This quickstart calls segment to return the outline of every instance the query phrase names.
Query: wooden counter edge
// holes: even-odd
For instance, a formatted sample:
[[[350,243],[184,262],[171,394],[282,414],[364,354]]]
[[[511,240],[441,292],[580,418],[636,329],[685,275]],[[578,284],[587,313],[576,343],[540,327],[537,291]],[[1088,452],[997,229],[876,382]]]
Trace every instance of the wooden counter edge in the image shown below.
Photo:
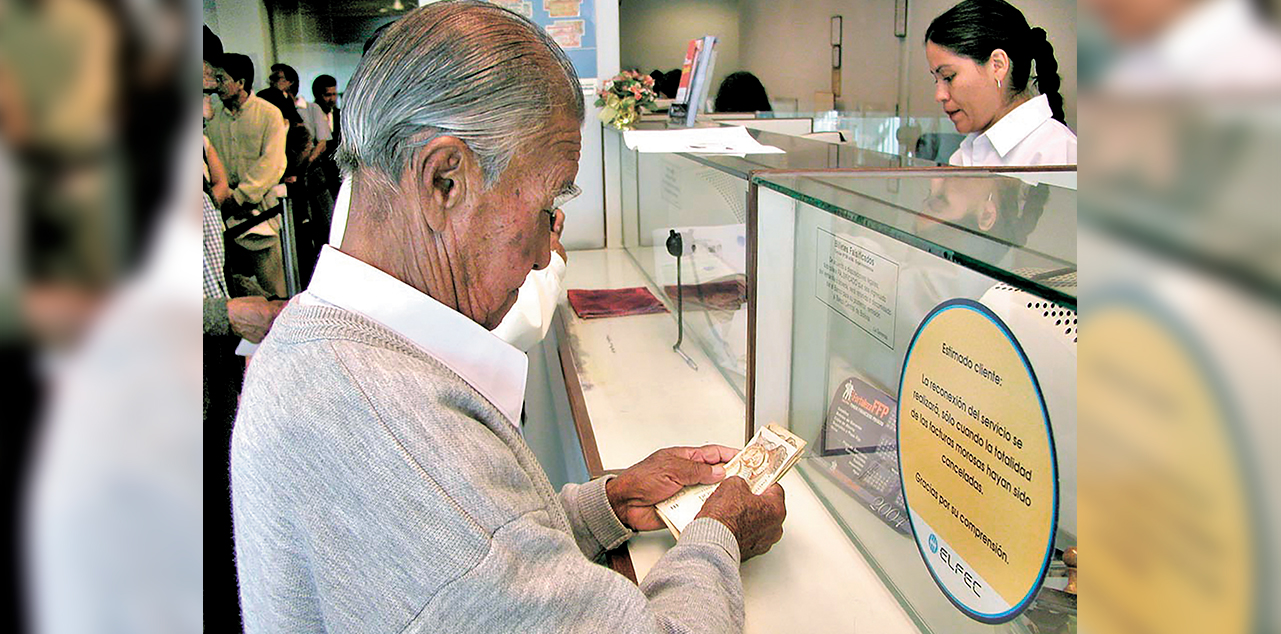
[[[554,321],[557,335],[558,354],[566,388],[567,395],[575,428],[589,475],[592,479],[619,471],[615,470],[607,471],[603,468],[597,444],[584,398],[576,364],[565,324],[565,314],[563,309],[557,311]],[[606,562],[611,569],[627,578],[634,584],[638,583],[635,570],[627,545],[623,545],[606,553]]]

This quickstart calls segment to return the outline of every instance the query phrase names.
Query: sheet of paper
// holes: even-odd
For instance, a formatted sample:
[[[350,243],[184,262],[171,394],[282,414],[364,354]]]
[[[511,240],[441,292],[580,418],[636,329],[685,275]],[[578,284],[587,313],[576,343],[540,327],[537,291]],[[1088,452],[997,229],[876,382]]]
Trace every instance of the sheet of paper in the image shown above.
[[[698,128],[659,130],[632,130],[624,132],[624,142],[628,148],[644,153],[681,153],[744,155],[749,154],[786,153],[777,147],[764,145],[755,140],[743,126],[730,127]]]
[[[249,356],[255,353],[259,345],[249,342],[248,340],[242,339],[239,343],[234,353],[239,356]]]
[[[785,429],[771,423],[759,429],[748,445],[725,464],[726,477],[737,475],[744,479],[753,493],[759,495],[780,479],[802,455],[806,442]],[[686,487],[672,497],[656,506],[659,515],[675,536],[679,537],[680,532],[695,518],[705,502],[720,485],[697,485]]]

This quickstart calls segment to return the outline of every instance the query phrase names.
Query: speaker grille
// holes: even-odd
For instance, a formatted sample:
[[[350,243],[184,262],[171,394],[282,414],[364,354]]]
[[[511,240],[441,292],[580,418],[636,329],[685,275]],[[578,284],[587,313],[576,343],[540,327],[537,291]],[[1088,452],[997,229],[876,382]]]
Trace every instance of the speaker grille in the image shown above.
[[[1000,283],[992,289],[999,292],[1012,292],[1018,294],[1020,308],[1047,322],[1057,334],[1069,340],[1075,345],[1078,337],[1078,317],[1076,312],[1063,307],[1016,288],[1004,283]],[[1072,279],[1072,285],[1075,285],[1075,272],[1068,274]]]

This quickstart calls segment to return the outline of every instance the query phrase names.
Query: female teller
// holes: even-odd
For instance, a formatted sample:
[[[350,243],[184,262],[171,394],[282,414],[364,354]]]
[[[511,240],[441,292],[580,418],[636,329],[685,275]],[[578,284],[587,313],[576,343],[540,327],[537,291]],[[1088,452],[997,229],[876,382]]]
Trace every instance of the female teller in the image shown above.
[[[964,0],[933,20],[925,34],[926,55],[936,86],[935,97],[959,132],[967,135],[949,161],[954,165],[1000,166],[1076,164],[1077,136],[1065,125],[1058,66],[1044,28],[1031,28],[1022,13],[1004,0]],[[1036,77],[1031,74],[1035,61]]]

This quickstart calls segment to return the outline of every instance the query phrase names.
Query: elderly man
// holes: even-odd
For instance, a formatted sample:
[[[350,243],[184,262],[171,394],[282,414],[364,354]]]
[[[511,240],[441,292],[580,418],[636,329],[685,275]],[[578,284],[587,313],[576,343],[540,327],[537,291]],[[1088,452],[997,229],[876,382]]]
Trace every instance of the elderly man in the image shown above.
[[[739,561],[765,551],[781,537],[785,509],[781,487],[755,497],[739,477],[728,478],[638,587],[594,560],[638,531],[662,528],[653,506],[687,484],[718,481],[733,450],[717,447],[663,449],[619,475],[554,491],[517,429],[526,371],[524,355],[489,332],[509,311],[528,272],[549,263],[549,211],[576,175],[584,108],[580,88],[567,58],[541,30],[519,16],[485,3],[453,2],[423,6],[396,23],[362,61],[349,85],[341,162],[354,181],[351,215],[340,249],[325,247],[310,287],[282,312],[251,365],[231,448],[235,534],[244,621],[249,632],[567,632],[740,631],[744,622]]]

